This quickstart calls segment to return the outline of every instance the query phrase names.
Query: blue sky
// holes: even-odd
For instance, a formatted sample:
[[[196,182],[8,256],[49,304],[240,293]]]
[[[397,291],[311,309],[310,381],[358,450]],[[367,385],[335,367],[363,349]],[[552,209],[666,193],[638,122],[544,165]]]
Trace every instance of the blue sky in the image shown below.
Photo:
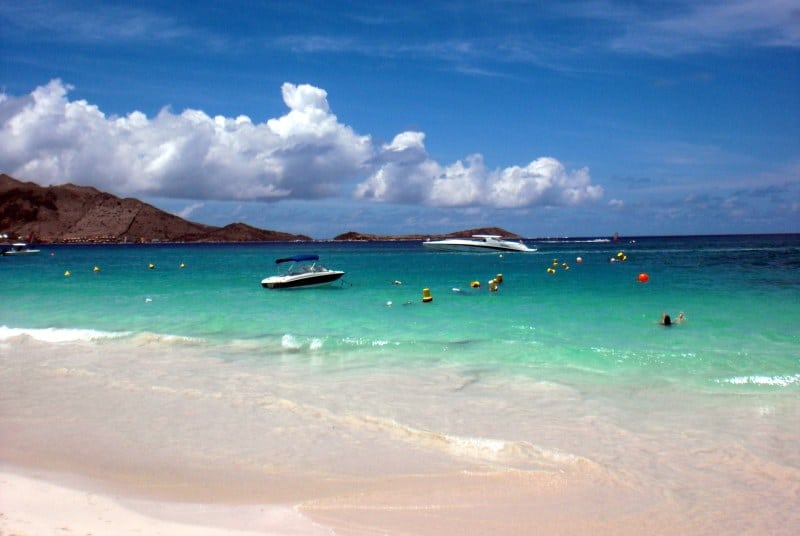
[[[222,2],[0,1],[0,171],[42,184],[77,183],[144,200],[192,220],[221,226],[239,220],[258,227],[328,238],[348,230],[385,234],[436,233],[495,225],[529,237],[775,232],[800,232],[800,7],[795,0],[526,2],[519,0],[424,2]]]

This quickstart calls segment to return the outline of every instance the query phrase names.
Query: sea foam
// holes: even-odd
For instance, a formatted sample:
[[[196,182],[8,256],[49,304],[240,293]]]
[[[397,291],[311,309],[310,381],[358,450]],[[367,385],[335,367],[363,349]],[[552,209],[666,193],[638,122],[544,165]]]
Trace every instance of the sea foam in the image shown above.
[[[762,385],[784,387],[800,384],[800,374],[796,374],[794,375],[762,376],[761,375],[747,376],[740,376],[719,380],[719,383],[725,383],[737,385]]]
[[[124,332],[108,332],[90,329],[39,328],[40,329],[28,328],[11,328],[7,326],[0,326],[0,341],[7,341],[14,338],[21,337],[28,337],[35,340],[51,343],[84,342],[124,337],[130,333]]]

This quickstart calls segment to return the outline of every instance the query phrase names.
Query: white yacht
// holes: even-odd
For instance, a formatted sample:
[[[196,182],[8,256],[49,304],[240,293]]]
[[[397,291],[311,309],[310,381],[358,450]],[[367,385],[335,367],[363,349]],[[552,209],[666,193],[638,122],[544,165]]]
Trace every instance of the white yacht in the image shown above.
[[[436,251],[461,252],[536,252],[537,248],[530,248],[521,241],[518,242],[514,241],[504,240],[498,235],[473,235],[472,239],[460,238],[452,238],[440,240],[428,240],[423,242],[423,246],[428,249]]]
[[[10,244],[10,247],[2,247],[2,255],[6,256],[25,255],[38,254],[41,250],[29,248],[27,244],[22,242]]]

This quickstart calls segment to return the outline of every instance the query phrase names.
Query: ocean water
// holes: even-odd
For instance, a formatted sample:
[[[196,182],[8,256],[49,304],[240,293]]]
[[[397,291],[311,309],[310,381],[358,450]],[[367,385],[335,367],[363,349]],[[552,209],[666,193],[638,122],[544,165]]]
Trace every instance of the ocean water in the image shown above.
[[[476,472],[524,472],[590,475],[643,498],[642,509],[680,510],[703,528],[702,520],[728,525],[782,531],[800,497],[800,235],[739,236],[532,240],[536,253],[477,254],[429,252],[416,242],[176,245],[42,246],[39,256],[0,258],[3,293],[0,311],[0,418],[6,439],[4,458],[21,461],[34,452],[45,458],[132,473],[171,468],[175,471],[234,474],[256,483],[267,474],[319,479]],[[327,288],[263,290],[259,280],[276,272],[275,258],[298,253],[318,253],[323,264],[347,272],[341,281]],[[667,328],[659,324],[663,312],[675,319],[684,311],[685,321]],[[500,273],[503,281],[494,293],[487,283]],[[423,288],[431,289],[432,302],[421,302]]]

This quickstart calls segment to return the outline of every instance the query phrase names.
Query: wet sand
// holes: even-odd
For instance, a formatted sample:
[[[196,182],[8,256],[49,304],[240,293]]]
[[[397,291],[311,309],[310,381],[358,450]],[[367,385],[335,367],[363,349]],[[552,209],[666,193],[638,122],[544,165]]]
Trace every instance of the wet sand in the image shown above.
[[[688,410],[618,426],[594,415],[567,396],[563,412],[545,411],[564,389],[545,388],[539,406],[527,398],[497,407],[492,398],[456,398],[445,408],[452,417],[490,415],[480,421],[486,429],[516,408],[539,408],[513,419],[495,436],[510,437],[517,427],[537,425],[527,434],[540,440],[557,439],[562,448],[552,451],[528,442],[487,440],[476,434],[455,436],[431,432],[431,427],[347,411],[337,383],[326,390],[324,382],[280,383],[278,374],[189,355],[185,365],[178,350],[168,354],[127,347],[57,347],[24,342],[0,349],[3,367],[0,377],[0,534],[178,534],[337,534],[341,535],[410,534],[795,534],[800,526],[800,472],[797,468],[797,408],[792,397],[772,399],[768,405],[733,407],[727,397],[716,406],[687,403]],[[427,415],[426,397],[409,406],[405,398],[391,398],[379,407],[410,408],[415,415]],[[638,406],[655,396],[656,409],[678,407],[651,389],[635,400]],[[373,388],[376,397],[401,380],[395,374]],[[241,381],[234,386],[199,383],[220,369],[218,382]],[[527,384],[524,396],[534,396],[536,384]],[[292,388],[292,403],[278,388]],[[692,426],[691,416],[701,417],[701,426]],[[392,394],[413,392],[407,385]],[[506,387],[504,397],[517,396]],[[714,420],[713,434],[705,423]]]
[[[288,478],[281,486],[266,485],[250,493],[243,487],[231,487],[230,482],[151,482],[146,494],[142,485],[135,489],[120,481],[102,481],[84,476],[5,465],[0,473],[0,534],[168,534],[177,536],[260,534],[336,534],[345,535],[394,534],[793,534],[800,525],[800,515],[788,503],[784,518],[765,519],[747,498],[722,493],[717,504],[704,503],[690,506],[660,489],[648,494],[625,482],[601,481],[592,476],[521,473],[429,475],[317,482],[318,486],[302,478],[296,489]],[[294,502],[277,502],[283,496],[305,497]]]

